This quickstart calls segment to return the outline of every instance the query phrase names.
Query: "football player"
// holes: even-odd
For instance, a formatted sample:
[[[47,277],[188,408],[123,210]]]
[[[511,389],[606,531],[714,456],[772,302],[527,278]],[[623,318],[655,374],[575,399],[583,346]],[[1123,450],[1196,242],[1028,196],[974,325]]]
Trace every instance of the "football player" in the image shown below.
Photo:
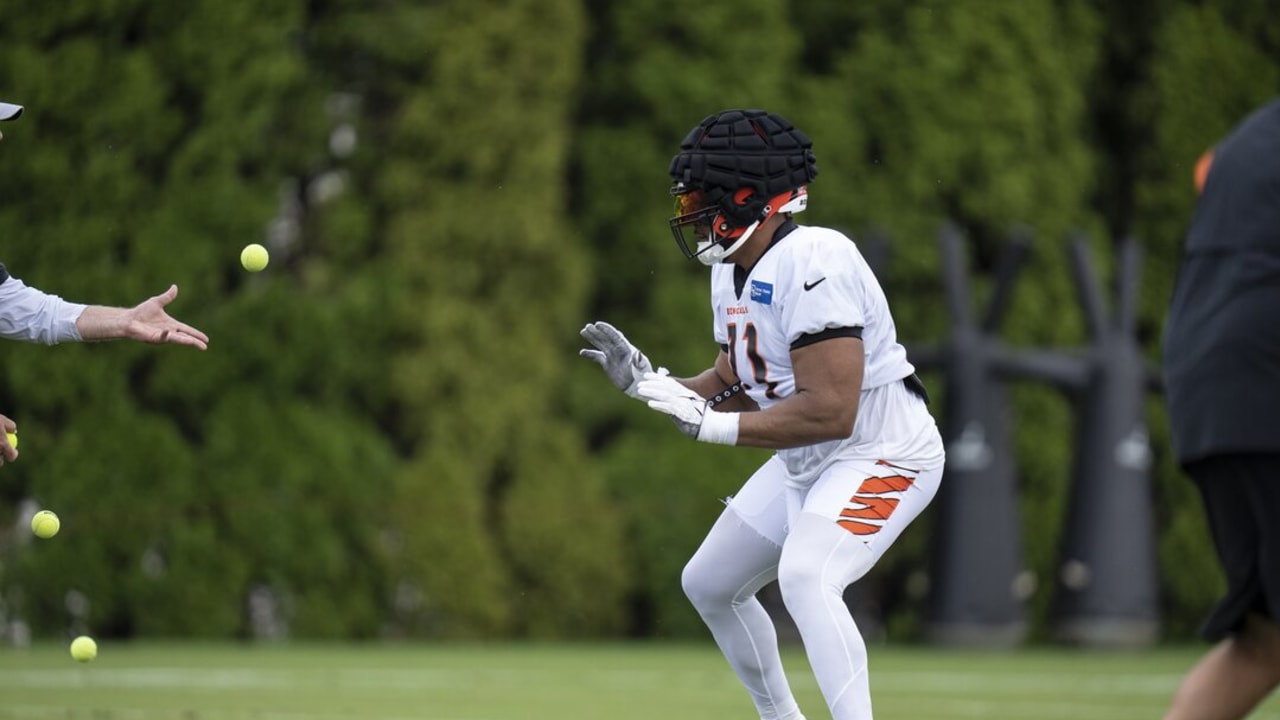
[[[669,166],[676,211],[669,224],[682,253],[711,267],[711,307],[718,352],[710,368],[684,379],[655,371],[647,358],[608,322],[590,323],[580,333],[592,346],[580,354],[600,364],[618,388],[672,418],[679,429],[698,441],[778,450],[738,490],[683,571],[683,587],[764,720],[803,718],[781,665],[775,628],[756,595],[768,583],[777,579],[786,608],[796,624],[820,688],[834,720],[866,720],[872,717],[866,645],[843,599],[844,588],[863,577],[936,494],[944,463],[944,448],[923,388],[897,336],[885,293],[853,241],[834,229],[798,225],[792,216],[805,210],[817,167],[809,138],[784,118],[764,110],[734,109],[710,115],[690,131]]]

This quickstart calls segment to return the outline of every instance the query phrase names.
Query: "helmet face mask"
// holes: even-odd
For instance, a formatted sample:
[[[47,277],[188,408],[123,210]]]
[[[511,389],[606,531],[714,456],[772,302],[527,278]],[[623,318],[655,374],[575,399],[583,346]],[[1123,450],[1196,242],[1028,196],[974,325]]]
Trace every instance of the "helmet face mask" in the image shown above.
[[[676,213],[669,222],[674,238],[687,259],[696,258],[708,266],[725,260],[745,243],[760,225],[779,212],[788,214],[803,211],[807,206],[807,187],[803,186],[779,194],[763,205],[755,219],[745,226],[737,226],[722,213],[718,205],[709,203],[704,192],[696,189],[681,192],[679,186],[671,188],[676,198]],[[756,194],[749,188],[741,188],[730,195],[730,200],[738,207],[750,204]],[[686,229],[692,233],[694,243],[685,236]]]
[[[710,202],[705,191],[673,186],[672,191],[675,198],[675,214],[668,222],[677,244],[686,258],[704,258],[712,247],[730,238],[717,232],[717,228],[730,230],[722,217],[717,203]],[[686,237],[686,229],[692,237]]]
[[[709,265],[722,261],[739,249],[762,223],[778,212],[790,213],[804,210],[807,204],[807,184],[818,174],[809,139],[782,117],[760,110],[727,110],[706,118],[686,136],[668,171],[674,181],[670,191],[676,200],[675,214],[668,222],[681,253]]]

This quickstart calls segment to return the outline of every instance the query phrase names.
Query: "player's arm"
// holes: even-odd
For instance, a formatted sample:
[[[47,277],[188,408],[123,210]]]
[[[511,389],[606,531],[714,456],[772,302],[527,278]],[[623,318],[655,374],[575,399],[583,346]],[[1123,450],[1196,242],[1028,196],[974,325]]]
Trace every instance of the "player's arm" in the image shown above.
[[[796,393],[759,412],[727,412],[714,408],[704,396],[671,377],[649,372],[638,386],[638,393],[652,409],[671,415],[679,428],[688,435],[704,442],[778,449],[803,446],[847,437],[851,434],[857,413],[865,363],[862,339],[853,332],[836,331],[810,343],[803,343],[791,351]]]
[[[864,345],[859,337],[841,336],[826,339],[799,347],[791,352],[796,387],[794,394],[762,411],[742,414],[739,419],[737,445],[778,449],[804,446],[848,437],[852,432],[857,413],[864,372]]]
[[[151,343],[167,343],[206,348],[208,339],[204,333],[169,316],[164,309],[178,294],[176,286],[131,308],[110,307],[69,302],[60,297],[27,285],[16,277],[6,276],[0,283],[0,337],[47,344],[126,338]]]
[[[681,383],[704,398],[712,399],[722,394],[728,396],[724,400],[715,404],[714,408],[719,411],[732,412],[748,412],[758,410],[756,403],[742,390],[737,376],[732,367],[727,352],[721,350],[712,367],[693,377],[677,379]]]

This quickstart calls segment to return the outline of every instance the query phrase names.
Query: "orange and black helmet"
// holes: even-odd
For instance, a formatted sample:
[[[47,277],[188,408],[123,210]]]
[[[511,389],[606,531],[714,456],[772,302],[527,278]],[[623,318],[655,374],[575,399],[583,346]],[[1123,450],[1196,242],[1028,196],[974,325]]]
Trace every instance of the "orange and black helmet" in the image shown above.
[[[775,213],[802,211],[807,203],[807,186],[818,174],[810,139],[783,117],[763,110],[733,108],[707,117],[687,135],[670,165],[671,193],[676,197],[676,212],[669,225],[685,257],[697,257],[709,264],[724,258],[739,247],[759,224]],[[692,228],[696,240],[693,246],[684,235],[684,229]]]

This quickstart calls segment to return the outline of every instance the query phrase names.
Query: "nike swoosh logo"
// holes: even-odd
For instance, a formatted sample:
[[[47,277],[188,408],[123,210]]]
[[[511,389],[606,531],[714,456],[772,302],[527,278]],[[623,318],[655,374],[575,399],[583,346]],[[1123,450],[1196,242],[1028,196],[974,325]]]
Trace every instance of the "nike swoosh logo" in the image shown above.
[[[803,289],[806,291],[812,290],[815,287],[826,280],[826,277],[824,277],[812,283],[807,282],[803,284]]]

